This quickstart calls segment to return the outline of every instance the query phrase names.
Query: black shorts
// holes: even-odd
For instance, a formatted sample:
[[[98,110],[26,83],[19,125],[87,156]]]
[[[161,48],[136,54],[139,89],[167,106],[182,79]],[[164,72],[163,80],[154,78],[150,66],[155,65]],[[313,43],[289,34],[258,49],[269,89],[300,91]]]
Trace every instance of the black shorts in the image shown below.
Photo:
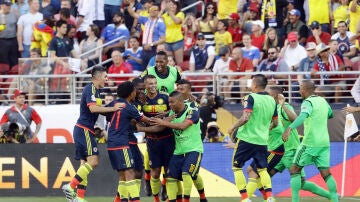
[[[180,180],[182,180],[182,173],[187,173],[193,178],[191,179],[196,179],[198,174],[202,158],[202,153],[196,152],[190,152],[185,154],[179,155],[173,155],[170,161],[168,172],[168,176]]]
[[[267,164],[268,162],[267,170],[269,174],[270,172],[270,171],[274,169],[276,165],[280,162],[284,154],[284,146],[283,144],[281,145],[273,151],[268,151],[267,154]],[[257,170],[257,166],[256,166],[254,161],[253,161],[250,166],[252,167],[254,171],[258,174]]]
[[[162,166],[167,167],[169,166],[169,162],[173,154],[175,147],[175,140],[173,135],[170,135],[166,137],[161,137],[157,139],[152,138],[148,137],[146,143],[148,151],[149,157],[149,162],[150,168],[158,168]]]
[[[143,157],[139,148],[137,144],[129,144],[130,148],[134,161],[134,169],[137,170],[143,170],[144,168]]]
[[[95,155],[99,155],[99,151],[98,150],[96,141],[93,134],[89,130],[75,126],[73,132],[73,136],[76,150],[75,153],[75,159],[78,160],[87,160],[87,157],[90,156]]]
[[[267,168],[267,145],[258,145],[249,143],[244,141],[238,140],[236,144],[236,146],[234,150],[233,161],[233,167],[237,168],[241,168],[244,166],[245,162],[253,158],[254,162],[258,169],[259,168]]]

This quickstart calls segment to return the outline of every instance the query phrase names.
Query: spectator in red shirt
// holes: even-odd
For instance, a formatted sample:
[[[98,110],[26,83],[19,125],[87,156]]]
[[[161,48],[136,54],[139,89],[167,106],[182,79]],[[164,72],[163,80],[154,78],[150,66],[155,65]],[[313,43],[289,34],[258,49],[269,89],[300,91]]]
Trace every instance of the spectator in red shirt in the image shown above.
[[[312,34],[312,36],[308,37],[307,42],[314,42],[314,43],[318,44],[325,43],[323,44],[328,45],[329,40],[331,39],[331,35],[329,33],[325,32],[323,32],[321,27],[318,21],[313,21],[310,26]]]
[[[228,32],[231,34],[233,43],[232,46],[233,47],[240,46],[242,43],[242,36],[243,32],[242,31],[242,27],[239,23],[240,18],[239,14],[235,13],[232,13],[229,17],[228,21],[229,23]]]
[[[252,41],[251,44],[256,47],[260,50],[262,50],[265,38],[265,34],[263,32],[264,27],[264,23],[260,20],[257,20],[252,22],[252,32],[251,37]]]
[[[126,74],[133,73],[133,68],[130,63],[124,61],[122,54],[119,49],[114,49],[111,54],[111,57],[113,61],[113,65],[110,66],[108,70],[108,74]],[[130,77],[110,77],[108,82],[108,86],[113,87],[121,83],[130,79]]]
[[[320,79],[320,85],[317,87],[315,92],[320,96],[335,96],[334,101],[339,102],[340,101],[341,91],[346,89],[346,82],[341,79],[343,75],[329,75],[325,72],[338,71],[344,71],[344,65],[340,58],[336,55],[331,54],[329,51],[329,47],[322,43],[316,46],[316,53],[318,56],[318,60],[311,72],[312,78]],[[317,74],[317,72],[321,72],[321,75]]]
[[[241,48],[236,47],[238,48],[234,48],[232,54],[232,58],[229,64],[229,71],[234,72],[252,72],[254,71],[254,67],[251,60],[247,58],[243,58],[243,54]],[[235,91],[245,92],[246,88],[247,80],[251,78],[251,75],[241,75],[237,76],[230,76],[228,77],[229,83],[229,88],[226,92]],[[236,95],[232,94],[231,97],[234,97],[239,95],[240,94]]]

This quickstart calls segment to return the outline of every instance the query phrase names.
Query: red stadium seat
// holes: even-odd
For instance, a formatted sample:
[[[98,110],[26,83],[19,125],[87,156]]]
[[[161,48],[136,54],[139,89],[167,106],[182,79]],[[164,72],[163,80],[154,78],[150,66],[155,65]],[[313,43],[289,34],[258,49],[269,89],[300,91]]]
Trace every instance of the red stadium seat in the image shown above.
[[[1,65],[0,63],[0,74],[7,74],[10,69],[9,65],[7,64],[2,63]]]

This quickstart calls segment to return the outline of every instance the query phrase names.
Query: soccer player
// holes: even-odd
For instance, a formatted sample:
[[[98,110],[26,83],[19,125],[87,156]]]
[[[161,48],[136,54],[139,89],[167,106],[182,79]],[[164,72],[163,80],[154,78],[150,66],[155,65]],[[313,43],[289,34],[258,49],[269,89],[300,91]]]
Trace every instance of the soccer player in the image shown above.
[[[251,86],[252,93],[244,98],[244,110],[241,117],[228,131],[229,134],[233,134],[236,129],[239,128],[236,136],[238,140],[236,144],[233,159],[233,168],[236,185],[241,195],[242,202],[246,202],[250,201],[246,188],[246,180],[242,168],[245,162],[251,158],[253,158],[262,184],[266,193],[268,200],[266,201],[273,201],[272,194],[272,188],[271,179],[267,171],[267,143],[269,136],[269,128],[271,129],[277,126],[277,113],[275,100],[264,91],[267,85],[267,80],[265,76],[261,74],[253,75]]]
[[[134,164],[135,180],[137,185],[140,191],[141,184],[141,181],[144,168],[144,163],[141,152],[137,144],[137,139],[133,131],[132,131],[130,132],[129,133],[129,147],[134,159]],[[144,92],[145,87],[144,84],[143,80],[140,78],[134,78],[132,82],[136,91],[136,95],[134,100],[131,104],[135,106],[135,108],[139,111],[141,110],[142,102],[143,102],[145,97]],[[119,192],[118,191],[114,199],[114,202],[121,202],[121,200]],[[149,182],[148,186],[150,187],[150,182]],[[125,201],[126,198],[122,199]],[[149,174],[150,172],[150,167],[149,169]],[[150,177],[149,176],[149,181],[150,181]],[[151,191],[150,189],[150,193],[151,195]]]
[[[108,106],[113,106],[117,103],[125,103],[125,106],[121,110],[107,114],[107,120],[111,120],[109,127],[107,146],[109,157],[113,169],[117,171],[119,175],[119,180],[118,191],[121,200],[126,200],[129,195],[130,197],[130,202],[140,202],[140,184],[137,182],[134,169],[137,162],[136,159],[141,158],[141,155],[139,149],[131,148],[130,144],[133,139],[129,137],[133,136],[133,130],[131,124],[132,119],[145,121],[149,121],[149,119],[141,114],[134,105],[130,104],[136,98],[136,90],[131,81],[127,81],[120,84],[117,89],[118,100],[111,102]],[[143,165],[139,164],[138,167]]]
[[[172,155],[175,148],[175,141],[173,135],[173,131],[169,128],[164,128],[164,130],[154,133],[144,133],[147,139],[146,143],[149,156],[149,160],[151,171],[150,186],[151,184],[152,193],[154,197],[154,202],[160,201],[159,197],[159,193],[161,188],[160,176],[161,172],[161,167],[164,167],[165,174],[166,172]],[[170,109],[169,104],[168,97],[167,93],[159,92],[157,88],[157,78],[153,75],[146,75],[144,78],[145,87],[146,91],[146,100],[142,107],[142,111],[146,117],[165,116]]]
[[[177,91],[181,92],[183,94],[185,101],[184,99],[184,103],[190,107],[194,108],[198,108],[199,106],[198,102],[196,101],[196,97],[195,97],[191,95],[191,90],[192,86],[191,84],[188,80],[182,79],[178,82],[177,89]],[[200,202],[207,202],[206,195],[205,197],[204,185],[202,177],[198,174],[196,179],[193,178],[193,182],[199,194],[200,200]]]
[[[268,150],[267,157],[267,172],[271,175],[269,171],[274,169],[274,168],[281,160],[283,156],[285,151],[284,144],[282,140],[282,134],[284,131],[284,127],[281,121],[278,121],[278,125],[271,130],[270,129],[267,150]],[[257,170],[257,166],[254,160],[247,169],[249,181],[246,187],[247,193],[250,198],[253,195],[256,189],[259,188],[259,190],[262,194],[265,201],[268,198],[264,189],[260,181],[258,180],[259,176]],[[276,100],[277,95],[274,90],[274,88],[282,88],[278,87],[270,87],[269,94],[271,96]],[[279,104],[277,104],[277,114],[281,113],[281,110],[279,113]]]
[[[138,127],[138,131],[156,131],[161,130],[165,127],[172,128],[174,132],[175,140],[176,144],[174,152],[170,162],[166,183],[169,198],[169,202],[177,202],[178,181],[182,179],[184,188],[184,198],[183,202],[190,202],[190,195],[193,182],[192,179],[196,179],[199,171],[203,150],[203,144],[201,140],[200,129],[199,112],[197,108],[193,108],[185,104],[183,94],[177,91],[173,91],[170,95],[169,100],[171,110],[167,119],[154,118],[152,121],[158,125],[150,127]]]
[[[281,159],[279,163],[276,164],[268,163],[268,171],[271,177],[277,173],[277,172],[281,172],[286,169],[290,170],[295,153],[297,148],[300,144],[299,136],[297,130],[292,130],[290,135],[288,141],[284,143],[285,152]],[[277,103],[278,122],[283,124],[284,129],[288,127],[297,117],[297,116],[292,106],[286,102],[284,97],[282,94],[284,90],[280,87],[276,86],[272,86],[269,90],[269,94],[273,97]],[[313,183],[309,181],[302,181],[303,183],[301,189],[304,190],[309,191],[317,195],[322,196],[326,198],[330,198],[329,192],[325,190]],[[263,197],[266,201],[267,197],[264,194],[264,190],[260,182],[258,182],[259,191],[263,194]],[[301,172],[302,180],[305,175],[303,168]],[[248,188],[248,193],[251,197],[252,192],[251,194]],[[280,142],[283,143],[282,139],[280,137]]]
[[[299,202],[299,192],[303,184],[307,182],[307,181],[301,179],[301,170],[305,165],[315,164],[319,170],[321,175],[325,181],[329,190],[331,201],[336,202],[338,201],[337,188],[336,182],[331,174],[329,169],[330,165],[330,143],[327,122],[328,119],[333,117],[332,109],[324,98],[314,95],[315,87],[314,83],[310,80],[303,80],[300,86],[300,93],[304,101],[302,102],[300,115],[295,120],[285,131],[282,137],[285,142],[288,141],[291,131],[295,129],[304,123],[304,137],[302,142],[297,149],[290,171],[291,177],[292,199],[293,202]]]
[[[102,100],[100,96],[100,89],[104,88],[107,77],[106,68],[98,66],[93,69],[91,74],[92,78],[92,82],[85,87],[82,93],[80,105],[80,116],[74,128],[73,134],[76,151],[75,159],[81,160],[81,164],[75,175],[72,179],[70,183],[63,185],[62,189],[68,201],[72,201],[76,198],[79,202],[84,201],[87,184],[87,178],[91,171],[97,166],[99,161],[98,158],[99,153],[94,135],[94,125],[97,120],[99,113],[105,113],[117,111],[124,105],[120,103],[116,103],[113,107],[102,107]],[[77,188],[77,194],[75,191]]]
[[[167,54],[163,51],[159,51],[156,55],[156,60],[155,64],[157,65],[148,68],[142,73],[141,77],[143,78],[147,75],[153,75],[156,77],[158,90],[164,92],[169,93],[169,94],[174,91],[175,87],[175,83],[176,83],[181,79],[181,75],[177,68],[172,66],[167,65],[168,61]]]

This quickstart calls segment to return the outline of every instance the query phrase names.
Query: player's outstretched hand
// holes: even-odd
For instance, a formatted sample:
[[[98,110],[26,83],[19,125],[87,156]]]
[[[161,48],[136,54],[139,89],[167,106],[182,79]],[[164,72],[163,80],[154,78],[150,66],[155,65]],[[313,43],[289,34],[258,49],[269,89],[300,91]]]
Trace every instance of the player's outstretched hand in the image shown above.
[[[226,148],[231,149],[235,148],[235,143],[231,142],[233,141],[229,141],[224,144],[222,145]]]
[[[114,111],[115,111],[119,110],[125,107],[125,103],[115,103],[114,107],[113,105]]]
[[[285,143],[287,141],[291,131],[291,128],[287,128],[282,135],[282,139]]]
[[[285,98],[283,94],[279,94],[277,95],[278,101],[281,106],[284,105],[285,102]]]
[[[357,111],[357,108],[352,106],[348,106],[346,107],[345,107],[341,110],[345,113],[353,113]]]
[[[160,118],[156,118],[152,117],[151,119],[151,123],[154,125],[157,125],[166,126],[166,123],[168,123],[168,121],[166,121]]]

